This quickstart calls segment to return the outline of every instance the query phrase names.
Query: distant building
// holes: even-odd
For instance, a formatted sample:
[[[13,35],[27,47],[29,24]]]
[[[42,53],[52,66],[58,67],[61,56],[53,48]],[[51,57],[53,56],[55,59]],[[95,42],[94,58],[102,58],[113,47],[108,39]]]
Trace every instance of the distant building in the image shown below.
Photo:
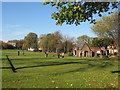
[[[94,53],[90,48],[87,43],[81,43],[77,44],[75,48],[73,50],[73,54],[74,56],[83,57],[94,57],[95,54]]]
[[[111,55],[109,54],[114,55],[116,55],[117,57],[118,52],[117,48],[116,50],[112,45],[112,47],[108,47],[107,51],[103,46],[102,48],[96,47],[90,47],[87,43],[83,42],[85,43],[80,43],[75,46],[73,50],[73,54],[74,56],[83,57],[92,57],[100,55]]]
[[[118,49],[117,51],[116,47],[112,46],[108,46],[109,53],[113,55],[118,55]]]
[[[44,48],[41,47],[37,49],[40,51],[41,52],[45,51],[44,50]]]
[[[31,48],[31,47],[26,50],[30,51],[34,51],[35,52],[39,50],[36,48]]]
[[[11,40],[6,43],[13,45],[15,48],[16,46],[16,42],[15,42]]]
[[[36,49],[30,48],[28,48],[28,51],[34,51]]]

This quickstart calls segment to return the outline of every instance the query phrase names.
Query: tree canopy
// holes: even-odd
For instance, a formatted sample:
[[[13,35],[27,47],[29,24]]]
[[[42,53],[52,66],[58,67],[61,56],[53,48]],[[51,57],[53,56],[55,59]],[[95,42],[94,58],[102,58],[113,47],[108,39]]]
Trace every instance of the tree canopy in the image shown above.
[[[77,43],[85,42],[89,44],[91,43],[92,39],[93,38],[86,35],[82,35],[82,36],[77,37]]]
[[[116,12],[111,15],[109,16],[103,16],[101,20],[96,21],[96,25],[95,23],[91,28],[92,30],[98,37],[103,38],[103,37],[106,38],[112,38],[110,39],[114,40],[115,45],[119,44],[118,43],[118,13]]]
[[[59,10],[58,11],[53,13],[52,15],[52,19],[55,19],[57,21],[56,24],[57,25],[62,25],[64,23],[71,25],[71,24],[80,25],[81,21],[82,22],[90,21],[90,23],[95,23],[95,18],[93,18],[93,15],[96,14],[100,16],[102,16],[102,13],[105,12],[112,13],[109,11],[112,7],[112,9],[117,8],[118,8],[118,2],[48,2],[45,0],[44,0],[43,4],[45,5],[50,4],[50,5],[55,7]]]
[[[60,45],[62,41],[61,42],[62,37],[61,33],[59,31],[55,31],[57,32],[47,34],[43,34],[39,37],[40,43],[39,42],[39,47],[43,47],[45,50],[46,51],[52,51],[56,50],[60,48]]]
[[[66,36],[66,35],[63,37],[62,48],[65,53],[67,52],[71,52],[72,51],[74,46],[75,46],[74,38],[72,37]]]
[[[40,43],[39,41],[39,47],[45,48],[44,49],[45,51],[56,52],[68,52],[72,51],[73,46],[74,44],[73,45],[74,41],[73,43],[73,38],[67,36],[63,36],[59,31],[55,31],[57,32],[46,34],[42,34],[39,38]]]
[[[93,38],[92,42],[92,46],[102,48],[100,47],[105,47],[106,50],[108,48],[106,47],[113,44],[113,40],[109,38]]]
[[[25,35],[24,41],[25,39],[24,48],[37,48],[38,42],[37,34],[30,32],[32,33],[29,33],[26,37]]]

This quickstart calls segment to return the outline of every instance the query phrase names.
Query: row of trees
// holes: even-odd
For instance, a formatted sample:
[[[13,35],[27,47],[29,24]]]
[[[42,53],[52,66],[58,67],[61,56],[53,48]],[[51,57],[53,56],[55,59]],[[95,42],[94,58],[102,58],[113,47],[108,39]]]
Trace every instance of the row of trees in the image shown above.
[[[57,52],[59,51],[64,52],[62,51],[67,52],[73,51],[72,50],[75,45],[75,43],[86,42],[91,46],[94,47],[105,47],[107,50],[107,46],[112,45],[118,47],[118,15],[117,17],[118,13],[118,12],[113,13],[112,15],[108,16],[103,16],[100,20],[96,21],[96,25],[95,23],[91,28],[94,33],[98,36],[97,38],[93,38],[86,35],[79,36],[75,42],[75,39],[67,36],[63,36],[59,31],[52,33],[47,34],[43,34],[38,38],[37,34],[33,33],[30,33],[26,36],[25,36],[24,40],[14,40],[15,43],[16,41],[16,48],[18,49],[22,49],[33,48],[37,49],[41,47],[42,48],[44,48],[44,51],[49,51],[53,52],[51,51]]]
[[[14,46],[10,44],[2,42],[1,40],[0,43],[0,49],[14,49]]]
[[[86,35],[79,36],[75,42],[75,39],[66,37],[64,36],[59,32],[58,31],[53,33],[45,34],[43,34],[39,37],[38,42],[39,41],[38,47],[37,44],[37,43],[35,44],[34,42],[37,42],[37,35],[35,34],[32,36],[31,37],[32,34],[27,35],[27,37],[25,37],[25,42],[26,42],[25,46],[27,46],[27,48],[31,47],[31,43],[32,45],[32,48],[41,47],[45,49],[45,50],[57,52],[58,51],[63,51],[67,52],[72,51],[72,49],[75,45],[75,43],[87,42],[90,46],[95,47],[100,47],[98,48],[105,47],[106,50],[108,48],[106,47],[110,45],[113,46],[118,47],[118,12],[114,12],[112,15],[108,16],[102,16],[102,18],[100,20],[96,21],[96,25],[95,23],[91,28],[94,33],[98,36],[97,38],[93,38]],[[33,41],[29,40],[32,39]],[[35,40],[33,40],[34,38]],[[33,42],[34,44],[33,46]]]
[[[18,49],[22,49],[35,48],[33,49],[43,48],[44,51],[55,52],[71,52],[73,48],[75,45],[76,44],[80,44],[81,42],[85,42],[89,44],[89,46],[94,47],[99,47],[101,50],[101,47],[105,47],[106,50],[107,48],[107,46],[112,45],[114,45],[114,41],[112,39],[108,38],[93,38],[86,35],[79,36],[76,41],[74,38],[72,38],[67,36],[63,36],[59,31],[56,32],[47,34],[43,34],[38,38],[37,39],[37,34],[33,33],[30,33],[26,36],[25,36],[24,40],[14,40],[12,41],[16,43],[16,47],[14,47],[11,45],[7,43],[2,43],[3,50],[4,49],[14,49],[14,48]]]
[[[12,45],[8,42],[6,43],[2,41],[0,41],[0,49],[22,49],[23,47],[23,45],[25,41],[23,40],[12,40],[15,44],[15,46]]]
[[[39,35],[41,36],[39,38],[36,33],[34,33],[30,32],[27,36],[24,37],[24,40],[11,40],[14,44],[15,42],[15,46],[12,45],[8,43],[1,42],[0,45],[2,49],[27,49],[25,50],[32,48],[36,50],[38,50],[38,48],[43,48],[44,51],[55,52],[71,52],[73,48],[74,44],[74,38],[72,38],[68,36],[63,36],[59,31],[55,31],[57,32],[46,34]]]
[[[44,34],[40,35],[39,39],[37,36],[38,35],[34,33],[30,33],[24,38],[25,42],[23,45],[23,47],[24,49],[29,48],[33,48],[38,49],[39,48],[43,48],[44,51],[55,52],[67,52],[72,51],[73,45],[74,47],[73,38],[67,37],[66,35],[66,37],[62,35],[59,31],[55,31],[57,32],[46,34]]]

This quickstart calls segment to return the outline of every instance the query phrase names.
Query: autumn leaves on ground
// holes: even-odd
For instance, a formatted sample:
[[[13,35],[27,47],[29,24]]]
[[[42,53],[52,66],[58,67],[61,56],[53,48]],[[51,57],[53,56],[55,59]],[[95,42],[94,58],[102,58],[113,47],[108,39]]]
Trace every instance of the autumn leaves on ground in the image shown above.
[[[44,54],[45,53],[35,52],[29,52],[25,51],[25,55],[20,54],[20,56],[17,56],[17,50],[3,50],[2,59],[3,59],[2,62],[2,84],[3,88],[117,88],[118,86],[118,73],[111,73],[111,71],[118,70],[118,63],[117,59],[113,58],[106,59],[94,58],[84,58],[68,56],[66,53],[65,58],[60,58],[58,59],[56,54],[52,53],[46,58]],[[8,55],[13,64],[17,70],[17,72],[15,73],[8,67],[10,67],[9,63],[6,58],[6,55]]]

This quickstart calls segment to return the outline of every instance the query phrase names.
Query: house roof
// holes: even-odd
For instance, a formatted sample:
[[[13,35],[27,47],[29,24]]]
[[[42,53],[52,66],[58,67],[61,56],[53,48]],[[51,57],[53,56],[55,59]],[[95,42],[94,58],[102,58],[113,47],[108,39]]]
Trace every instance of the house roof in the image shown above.
[[[82,49],[84,46],[86,44],[90,50],[91,50],[91,49],[87,43],[85,42],[81,42],[83,43],[79,43],[76,45],[77,49],[82,50]]]
[[[103,47],[101,47],[101,49],[98,47],[91,47],[92,52],[93,51],[97,51],[104,50],[106,49]]]
[[[98,47],[91,47],[85,42],[80,43],[76,44],[76,49],[83,50],[81,49],[85,46],[83,45],[87,45],[88,47],[91,51],[96,51],[105,50],[104,46],[103,48],[102,46],[101,49]]]
[[[80,49],[80,51],[83,47],[85,43],[86,42],[81,42],[83,43],[76,44],[77,49]]]
[[[8,43],[15,43],[15,42],[11,40],[12,41],[8,41]]]
[[[91,50],[94,51],[100,51],[100,48],[98,47],[91,47]]]

